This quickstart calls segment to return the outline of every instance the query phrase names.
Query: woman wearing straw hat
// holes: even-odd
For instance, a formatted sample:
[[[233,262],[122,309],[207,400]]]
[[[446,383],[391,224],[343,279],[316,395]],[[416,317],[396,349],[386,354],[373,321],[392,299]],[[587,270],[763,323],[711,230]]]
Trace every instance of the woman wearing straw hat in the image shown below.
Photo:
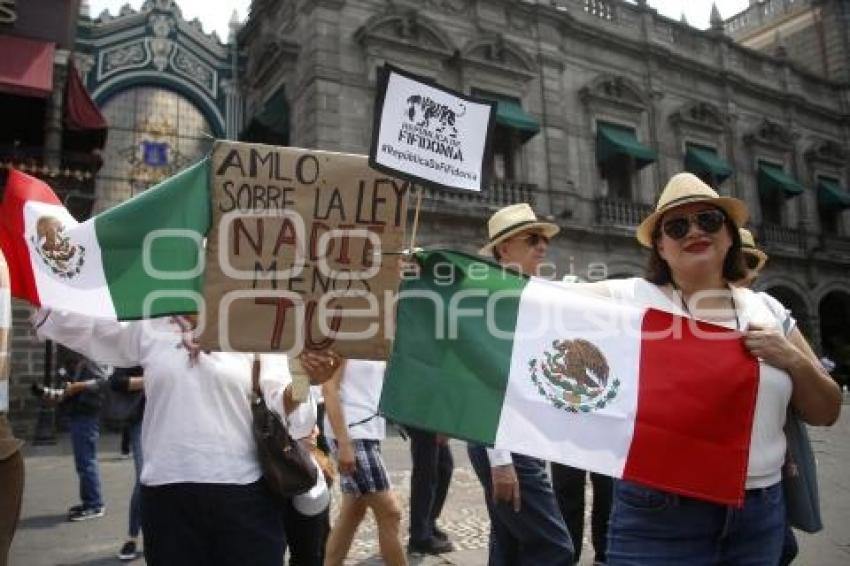
[[[760,375],[747,472],[745,501],[742,508],[728,507],[652,489],[626,481],[617,482],[609,530],[608,564],[778,564],[785,531],[784,502],[780,482],[785,453],[784,421],[789,402],[809,425],[829,425],[837,419],[842,401],[839,389],[824,371],[790,315],[773,297],[731,285],[745,275],[739,229],[749,216],[745,204],[736,198],[722,197],[694,175],[683,173],[673,176],[659,198],[656,209],[637,229],[637,240],[651,251],[645,278],[601,282],[584,287],[625,303],[658,309],[735,328],[743,333],[745,347],[759,359]]]
[[[767,254],[757,247],[753,236],[751,232],[744,228],[740,228],[739,231],[746,270],[745,276],[735,284],[742,287],[751,287],[753,283],[760,273],[768,259]]]

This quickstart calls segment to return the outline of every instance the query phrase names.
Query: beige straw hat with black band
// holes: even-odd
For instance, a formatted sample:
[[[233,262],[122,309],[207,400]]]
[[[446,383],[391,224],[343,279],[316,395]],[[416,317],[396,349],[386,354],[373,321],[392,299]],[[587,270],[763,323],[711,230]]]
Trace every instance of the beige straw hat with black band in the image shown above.
[[[740,228],[739,232],[741,239],[743,253],[752,255],[758,259],[758,263],[754,270],[755,271],[760,271],[764,266],[768,259],[768,255],[757,247],[753,236],[751,232],[744,228]]]
[[[649,248],[653,247],[653,236],[658,222],[664,214],[679,206],[696,202],[706,202],[723,210],[737,228],[743,227],[750,215],[744,202],[736,198],[730,197],[722,197],[712,188],[696,176],[690,173],[680,173],[673,176],[666,185],[659,198],[654,212],[647,217],[638,227],[636,233],[637,240],[644,246]]]
[[[549,239],[553,238],[561,229],[553,223],[539,221],[531,207],[526,203],[519,203],[502,208],[493,214],[488,222],[488,243],[479,250],[479,254],[486,255],[492,255],[494,247],[500,243],[521,232],[534,229],[538,230]]]

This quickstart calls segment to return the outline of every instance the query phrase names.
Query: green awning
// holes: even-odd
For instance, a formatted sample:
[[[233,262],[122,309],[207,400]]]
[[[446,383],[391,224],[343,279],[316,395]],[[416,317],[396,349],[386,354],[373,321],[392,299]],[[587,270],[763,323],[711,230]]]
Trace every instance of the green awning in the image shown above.
[[[836,180],[821,178],[818,181],[818,202],[820,207],[836,210],[841,210],[850,208],[850,195],[840,186]]]
[[[703,174],[708,174],[712,176],[717,184],[721,183],[733,173],[733,170],[727,162],[718,156],[717,152],[712,148],[688,144],[686,149],[685,164],[686,170],[698,175]]]
[[[639,169],[655,161],[657,155],[654,150],[640,143],[632,129],[610,124],[599,123],[597,130],[597,144],[596,149],[598,162],[605,163],[618,156],[629,156],[634,158],[636,168]]]
[[[496,124],[502,126],[518,131],[522,136],[525,142],[540,131],[540,125],[538,121],[524,110],[519,103],[511,100],[496,100],[497,104],[496,115]]]
[[[289,131],[289,110],[285,94],[285,87],[281,86],[265,103],[260,111],[256,113],[250,122],[244,129],[238,138],[242,141],[265,143],[273,145],[288,145]]]
[[[473,89],[472,94],[482,99],[494,102],[496,103],[496,112],[495,119],[496,125],[512,130],[518,133],[523,144],[527,141],[541,130],[540,123],[526,111],[522,108],[521,104],[517,99],[484,91]]]
[[[767,194],[776,193],[783,195],[786,199],[798,196],[804,192],[802,185],[783,171],[782,167],[764,162],[760,162],[758,168],[758,185],[759,191]]]

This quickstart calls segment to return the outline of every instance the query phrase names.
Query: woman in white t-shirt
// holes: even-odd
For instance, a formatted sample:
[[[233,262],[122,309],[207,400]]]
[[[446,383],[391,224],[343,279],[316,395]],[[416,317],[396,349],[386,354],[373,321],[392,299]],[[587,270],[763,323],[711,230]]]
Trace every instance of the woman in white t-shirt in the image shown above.
[[[252,428],[251,402],[253,353],[204,352],[195,343],[193,318],[180,316],[126,323],[91,318],[66,313],[42,311],[36,315],[35,326],[40,337],[52,339],[99,362],[121,367],[140,366],[144,369],[146,402],[141,434],[143,458],[141,481],[142,528],[146,562],[150,565],[242,565],[281,566],[286,538],[281,520],[280,504],[263,485]],[[261,354],[259,383],[266,404],[284,418],[294,439],[310,436],[315,425],[315,403],[298,403],[292,398],[291,377],[285,355]],[[315,385],[330,378],[340,358],[332,355],[304,354],[301,361]]]
[[[668,493],[625,481],[617,481],[609,530],[608,566],[628,564],[778,564],[784,536],[785,515],[780,476],[786,449],[783,428],[789,402],[808,424],[829,425],[837,419],[842,401],[839,389],[824,371],[787,311],[770,296],[730,285],[745,275],[739,231],[748,216],[745,204],[736,198],[722,197],[694,175],[683,173],[675,175],[663,190],[655,210],[638,228],[637,240],[651,251],[646,277],[580,285],[581,290],[593,292],[632,305],[655,308],[741,330],[747,350],[759,359],[760,374],[747,473],[745,503],[739,509]]]

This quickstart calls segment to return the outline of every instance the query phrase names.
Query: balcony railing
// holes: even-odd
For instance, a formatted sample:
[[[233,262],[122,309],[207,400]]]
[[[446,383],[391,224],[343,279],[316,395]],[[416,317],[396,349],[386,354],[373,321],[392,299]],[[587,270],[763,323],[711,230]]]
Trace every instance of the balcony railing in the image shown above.
[[[534,205],[535,196],[538,191],[537,185],[529,183],[505,180],[501,180],[492,182],[489,189],[481,192],[447,190],[430,187],[424,187],[423,200],[432,204],[428,208],[437,211],[447,211],[448,207],[455,206],[461,207],[456,212],[468,213],[468,207],[498,208],[512,204],[524,202]]]
[[[621,227],[626,228],[634,228],[645,218],[652,212],[652,206],[625,200],[601,198],[596,200],[597,221],[600,225]]]
[[[850,237],[827,234],[821,234],[819,244],[823,251],[831,256],[836,257],[846,258],[850,259]]]
[[[806,238],[804,232],[789,227],[772,224],[763,224],[761,227],[761,241],[768,250],[777,251],[784,251],[802,255],[806,253]]]

